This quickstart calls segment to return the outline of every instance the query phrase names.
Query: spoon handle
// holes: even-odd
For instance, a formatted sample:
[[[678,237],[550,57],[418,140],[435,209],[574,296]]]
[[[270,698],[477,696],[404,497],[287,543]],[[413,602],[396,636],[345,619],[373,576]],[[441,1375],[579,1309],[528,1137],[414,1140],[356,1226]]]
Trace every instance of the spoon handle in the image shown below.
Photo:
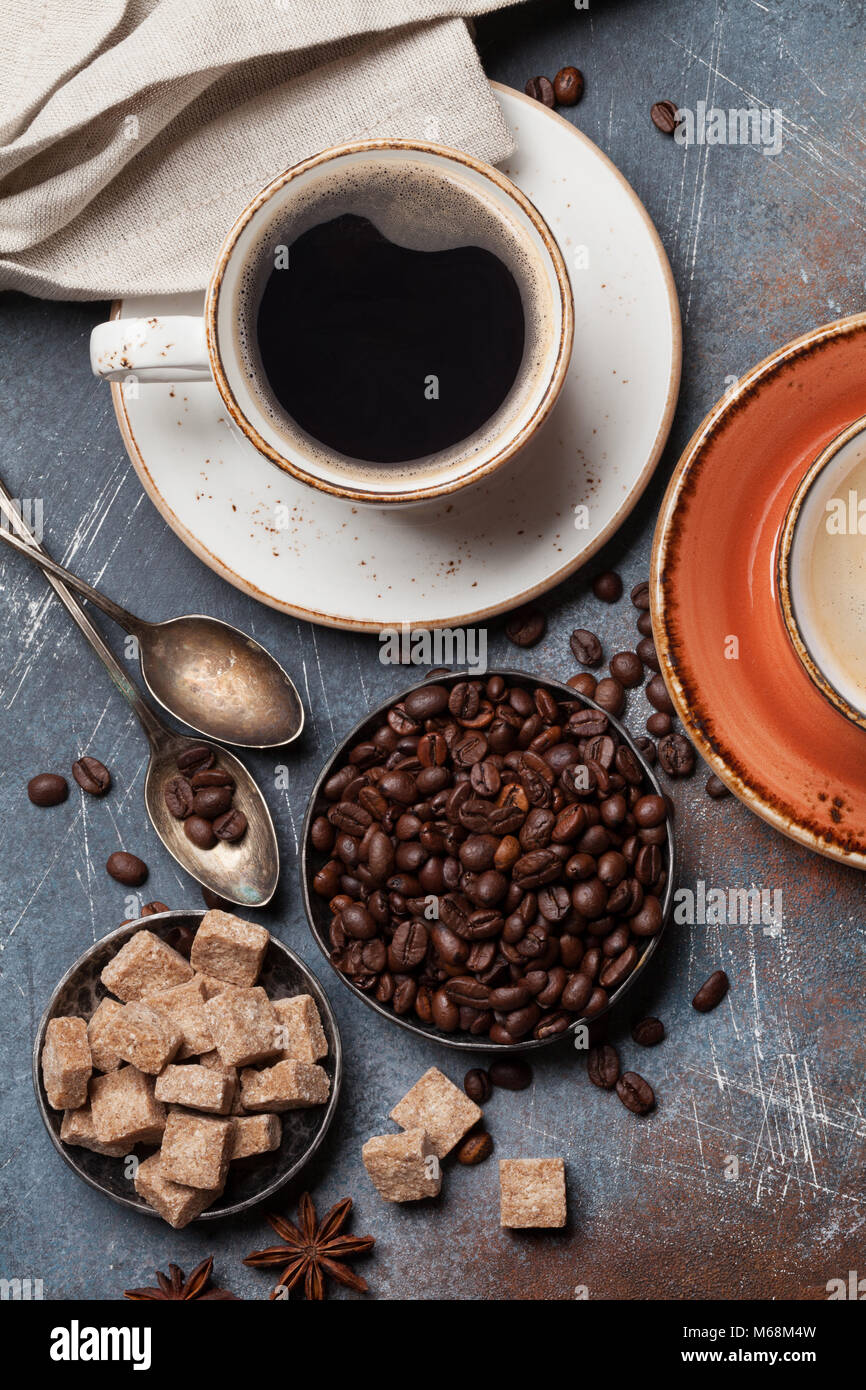
[[[36,564],[47,574],[61,580],[91,602],[130,633],[138,634],[144,625],[129,612],[53,559],[43,550],[0,527],[0,539]]]
[[[170,732],[145,703],[139,692],[90,620],[80,601],[72,594],[63,581],[46,571],[48,580],[93,649],[105,665],[114,684],[135,712],[152,746],[156,749],[172,736]],[[21,519],[7,490],[0,479],[0,511],[11,527],[26,543],[25,548],[31,548],[37,553],[31,558],[48,557],[35,536]]]

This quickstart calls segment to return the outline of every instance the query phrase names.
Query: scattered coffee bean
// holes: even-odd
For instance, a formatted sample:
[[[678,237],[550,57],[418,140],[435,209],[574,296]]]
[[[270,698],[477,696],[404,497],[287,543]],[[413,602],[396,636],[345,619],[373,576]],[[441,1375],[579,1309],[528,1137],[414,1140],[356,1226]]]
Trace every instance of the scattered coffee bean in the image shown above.
[[[561,105],[572,106],[580,100],[584,92],[584,78],[582,72],[574,66],[566,66],[557,73],[554,80],[554,92],[557,103]]]
[[[464,1090],[467,1096],[477,1104],[482,1105],[489,1099],[492,1093],[492,1085],[487,1071],[480,1068],[473,1068],[468,1071],[464,1078]]]
[[[643,678],[643,665],[639,655],[633,651],[623,651],[615,654],[610,662],[610,672],[626,689],[634,688],[640,684]]]
[[[46,773],[34,776],[28,783],[27,790],[30,801],[35,805],[47,808],[61,803],[67,799],[69,790],[67,780],[59,774]]]
[[[651,118],[654,125],[663,133],[673,135],[677,125],[677,108],[670,100],[663,100],[653,104],[651,108]]]
[[[200,816],[193,814],[184,820],[184,830],[188,839],[200,850],[208,850],[213,848],[218,841],[211,822]]]
[[[680,734],[670,734],[660,740],[658,747],[659,764],[670,777],[678,778],[691,776],[695,767],[695,755],[693,747],[687,738]]]
[[[669,714],[658,711],[647,718],[646,727],[649,733],[658,738],[664,737],[672,732],[673,726],[673,722]]]
[[[141,916],[144,917],[170,911],[167,905],[157,900],[155,900],[144,905],[141,909]]]
[[[244,813],[234,807],[212,821],[214,833],[219,840],[233,843],[242,839],[246,832],[248,825],[247,819]]]
[[[642,663],[657,672],[660,672],[660,665],[656,650],[655,645],[651,637],[645,637],[637,644],[636,651]]]
[[[642,636],[648,637],[652,637],[652,622],[650,613],[646,610],[639,613],[636,625],[639,632]]]
[[[656,745],[652,739],[641,736],[635,738],[634,742],[649,765],[654,766],[656,761],[657,755]]]
[[[98,797],[104,795],[109,789],[111,785],[111,776],[108,770],[100,760],[90,756],[83,756],[72,764],[72,774],[77,784],[90,795]]]
[[[625,698],[625,694],[622,684],[614,677],[605,677],[598,681],[594,698],[596,703],[613,716],[617,716],[622,710]]]
[[[662,677],[658,674],[653,676],[647,684],[645,693],[649,702],[657,711],[669,714],[674,714],[674,707]]]
[[[630,1071],[623,1074],[616,1083],[616,1092],[624,1106],[632,1112],[638,1115],[644,1115],[650,1112],[655,1106],[655,1097],[652,1088],[647,1081],[638,1074]]]
[[[170,779],[165,785],[163,795],[165,803],[171,815],[177,819],[184,819],[192,813],[195,794],[190,782],[186,777],[179,775]]]
[[[148,868],[144,861],[132,854],[125,851],[115,851],[109,857],[106,863],[107,873],[117,881],[127,886],[140,886],[148,877]]]
[[[715,774],[711,774],[706,783],[706,791],[709,796],[714,799],[723,799],[731,794],[727,787]]]
[[[599,638],[591,631],[578,628],[573,631],[570,640],[571,650],[575,658],[580,664],[594,668],[601,665],[603,657],[602,647]]]
[[[724,971],[719,970],[712,973],[696,993],[692,1001],[693,1007],[698,1011],[704,1013],[715,1009],[725,996],[729,988],[729,979]]]
[[[593,592],[598,599],[607,603],[615,603],[622,597],[623,589],[623,583],[619,574],[613,571],[606,571],[596,576],[592,584]]]
[[[529,607],[525,607],[518,610],[511,616],[506,624],[505,631],[508,638],[516,645],[522,648],[530,647],[538,643],[546,632],[547,621],[545,616],[540,610]]]
[[[581,694],[591,699],[594,698],[597,685],[597,679],[587,672],[583,672],[570,677],[567,684]]]
[[[203,788],[220,787],[228,787],[233,790],[235,786],[234,778],[226,771],[218,766],[196,772],[189,780],[193,790],[197,791]]]
[[[493,1142],[489,1133],[482,1131],[468,1135],[457,1147],[457,1161],[466,1166],[473,1166],[485,1160],[493,1152]]]
[[[533,1073],[530,1065],[522,1059],[516,1058],[512,1060],[497,1060],[492,1063],[489,1069],[489,1076],[493,1086],[513,1091],[518,1091],[526,1089],[531,1085]]]
[[[650,606],[649,593],[649,581],[641,581],[631,589],[631,601],[634,607],[642,611],[648,611]]]
[[[607,1043],[589,1049],[587,1056],[587,1070],[590,1081],[597,1087],[609,1090],[614,1088],[620,1075],[620,1064],[618,1055],[615,1048]]]
[[[662,1042],[665,1036],[665,1028],[661,1021],[653,1017],[648,1017],[634,1024],[631,1035],[634,1042],[641,1046],[648,1047],[655,1046]]]
[[[527,95],[548,107],[553,108],[555,104],[555,95],[553,85],[546,76],[538,76],[528,80],[524,90]]]

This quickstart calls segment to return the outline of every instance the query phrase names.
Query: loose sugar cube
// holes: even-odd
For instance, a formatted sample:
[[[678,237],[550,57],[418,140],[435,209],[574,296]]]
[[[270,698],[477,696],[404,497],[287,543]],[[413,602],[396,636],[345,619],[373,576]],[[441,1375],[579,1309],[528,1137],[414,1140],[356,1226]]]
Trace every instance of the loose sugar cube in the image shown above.
[[[107,990],[126,1002],[137,1000],[149,992],[166,989],[189,980],[193,977],[193,968],[186,959],[157,936],[146,930],[140,930],[124,945],[102,970],[100,978]]]
[[[327,1055],[328,1046],[317,1007],[310,995],[299,995],[294,997],[273,1000],[272,1005],[278,1020],[278,1040],[282,1048],[281,1060],[294,1059],[314,1063]]]
[[[390,1117],[406,1131],[420,1127],[427,1132],[435,1154],[441,1159],[454,1147],[482,1116],[480,1108],[435,1067],[431,1067],[410,1090],[390,1113]]]
[[[330,1088],[329,1078],[321,1067],[296,1060],[285,1060],[261,1071],[246,1069],[241,1074],[241,1099],[244,1109],[253,1112],[272,1110],[279,1112],[322,1104],[328,1099]]]
[[[127,1146],[120,1143],[103,1143],[97,1138],[90,1103],[76,1109],[65,1111],[60,1132],[61,1140],[68,1145],[85,1148],[94,1152],[113,1157],[123,1157],[127,1152]]]
[[[191,1187],[179,1184],[165,1177],[162,1168],[161,1156],[158,1152],[139,1164],[135,1182],[135,1190],[166,1222],[176,1229],[182,1229],[203,1212],[220,1194],[221,1189],[211,1190]]]
[[[503,1159],[499,1163],[501,1207],[500,1223],[503,1228],[560,1228],[566,1224],[566,1191],[564,1161],[560,1158],[546,1159]]]
[[[168,1065],[157,1079],[155,1087],[155,1098],[160,1101],[216,1114],[228,1114],[234,1097],[235,1085],[229,1077],[214,1069],[196,1065]]]
[[[54,1109],[75,1109],[87,1103],[88,1085],[92,1072],[92,1061],[85,1020],[77,1017],[52,1018],[47,1026],[41,1060],[44,1086],[49,1103]]]
[[[219,995],[207,1002],[205,1010],[216,1048],[225,1063],[242,1066],[274,1057],[280,1052],[277,1042],[277,1019],[264,988],[257,987],[246,989],[237,988]]]
[[[258,978],[270,937],[268,931],[263,927],[243,921],[231,914],[218,910],[211,910],[204,915],[193,941],[190,959],[196,970],[244,987],[252,987]]]
[[[133,1002],[124,1006],[119,1014],[115,1016],[106,1032],[106,1042],[124,1060],[145,1073],[156,1075],[169,1063],[178,1051],[182,1041],[181,1031],[169,1016],[141,1002]]]
[[[218,1052],[214,1050],[200,1056],[197,1064],[220,1072],[230,1080],[233,1100],[230,1109],[230,1113],[235,1114],[240,1111],[240,1082],[237,1068],[223,1062]]]
[[[89,1088],[94,1128],[101,1143],[122,1143],[129,1147],[137,1143],[153,1144],[159,1142],[166,1124],[165,1107],[154,1097],[154,1079],[132,1066],[124,1066],[118,1070],[93,1079]]]
[[[232,1122],[227,1119],[192,1114],[178,1110],[170,1113],[167,1119],[160,1152],[162,1176],[173,1182],[199,1189],[221,1189],[225,1179],[231,1145]]]
[[[153,1008],[168,1014],[181,1032],[182,1042],[177,1055],[178,1060],[208,1052],[213,1049],[214,1043],[204,1006],[208,997],[201,979],[197,977],[186,983],[145,996],[144,1002]]]
[[[218,979],[214,976],[201,972],[197,972],[194,979],[201,984],[205,992],[205,999],[208,1000],[220,994],[239,987],[230,983],[227,981]]]
[[[87,1025],[87,1032],[94,1069],[100,1072],[108,1072],[117,1069],[121,1064],[121,1057],[105,1042],[108,1030],[115,1017],[122,1012],[123,1006],[115,1000],[106,997],[101,1002]]]
[[[439,1195],[441,1187],[441,1168],[433,1147],[425,1130],[419,1127],[400,1133],[373,1137],[364,1144],[362,1154],[364,1165],[374,1185],[385,1200],[393,1202],[406,1202]]]
[[[232,1143],[230,1153],[230,1161],[258,1154],[274,1151],[280,1147],[282,1126],[278,1115],[271,1113],[234,1118],[232,1122]]]

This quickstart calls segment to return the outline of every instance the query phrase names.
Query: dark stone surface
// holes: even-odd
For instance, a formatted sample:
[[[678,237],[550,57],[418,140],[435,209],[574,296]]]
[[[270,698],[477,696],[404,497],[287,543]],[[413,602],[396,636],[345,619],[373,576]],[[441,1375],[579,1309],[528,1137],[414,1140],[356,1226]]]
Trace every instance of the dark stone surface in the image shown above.
[[[779,837],[734,800],[708,801],[701,776],[674,787],[683,884],[781,889],[785,919],[777,936],[758,926],[672,928],[653,965],[640,1007],[664,1019],[668,1036],[659,1049],[641,1050],[630,1041],[631,1008],[610,1026],[626,1066],[646,1074],[658,1096],[658,1112],[642,1120],[590,1084],[572,1049],[555,1048],[538,1061],[532,1090],[494,1095],[485,1112],[497,1151],[479,1168],[447,1170],[440,1202],[396,1209],[379,1202],[360,1165],[363,1139],[390,1128],[386,1113],[431,1062],[459,1081],[469,1062],[389,1028],[345,992],[310,940],[300,904],[294,853],[307,793],[321,762],[366,706],[372,704],[411,682],[411,673],[379,664],[376,639],[310,627],[264,608],[226,585],[187,552],[144,497],[118,436],[108,391],[89,375],[86,340],[106,306],[38,303],[11,295],[2,303],[1,473],[15,496],[43,499],[45,539],[50,550],[123,603],[156,620],[183,611],[210,611],[244,627],[278,654],[312,704],[303,745],[287,752],[288,790],[277,790],[273,755],[250,758],[277,820],[285,867],[276,904],[258,917],[309,961],[328,991],[340,1019],[347,1062],[343,1104],[323,1150],[282,1206],[310,1187],[322,1207],[350,1192],[356,1199],[355,1229],[378,1237],[364,1270],[378,1298],[571,1298],[584,1285],[592,1297],[824,1298],[826,1281],[857,1267],[857,1233],[864,1215],[862,878]],[[863,145],[858,6],[729,0],[713,5],[594,0],[588,12],[564,3],[535,5],[479,23],[479,41],[489,75],[522,89],[526,78],[575,62],[587,77],[583,103],[564,113],[611,156],[646,203],[671,258],[685,316],[684,377],[673,434],[652,487],[593,569],[619,567],[628,588],[646,575],[654,518],[663,486],[685,441],[728,382],[778,345],[815,324],[862,309]],[[140,899],[198,907],[198,894],[164,852],[143,813],[144,738],[39,575],[4,554],[0,724],[2,731],[2,963],[0,1017],[4,1139],[0,1151],[0,1276],[42,1278],[45,1298],[112,1298],[173,1260],[187,1268],[214,1250],[219,1281],[245,1297],[265,1297],[269,1280],[239,1260],[270,1237],[262,1216],[176,1232],[105,1202],[62,1165],[43,1130],[30,1083],[30,1039],[56,980],[92,941],[131,915],[134,905],[103,870],[108,853],[123,846],[148,860],[151,872]],[[593,598],[584,572],[544,599],[550,628],[541,646],[521,654],[492,626],[489,659],[566,677],[575,669],[566,641],[574,625],[601,630],[608,654],[635,640],[630,603],[608,608]],[[648,108],[657,100],[780,107],[784,147],[774,158],[753,147],[680,148],[651,125]],[[568,1167],[570,1223],[566,1232],[514,1235],[499,1230],[496,1157],[564,1155]],[[26,801],[26,779],[39,770],[63,771],[86,749],[110,766],[115,785],[103,801],[85,799],[75,785],[66,804],[42,811]],[[689,1004],[698,983],[719,966],[731,975],[731,992],[717,1013],[699,1017]],[[630,695],[627,719],[639,733],[647,712],[642,695]]]

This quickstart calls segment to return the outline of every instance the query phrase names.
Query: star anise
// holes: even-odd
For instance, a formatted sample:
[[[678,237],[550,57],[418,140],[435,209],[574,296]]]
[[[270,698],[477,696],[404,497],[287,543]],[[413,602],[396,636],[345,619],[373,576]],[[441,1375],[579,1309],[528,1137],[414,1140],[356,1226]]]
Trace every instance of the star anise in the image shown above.
[[[242,1261],[247,1265],[260,1268],[284,1267],[269,1299],[279,1298],[281,1286],[290,1291],[303,1281],[305,1297],[310,1300],[324,1299],[327,1277],[358,1292],[367,1292],[367,1282],[354,1272],[344,1261],[371,1250],[375,1242],[372,1236],[355,1237],[342,1233],[353,1205],[351,1198],[346,1198],[334,1205],[319,1223],[311,1196],[306,1192],[299,1202],[299,1227],[276,1214],[268,1214],[267,1221],[282,1240],[282,1244],[251,1253]]]
[[[169,1275],[155,1271],[158,1287],[147,1287],[124,1291],[124,1298],[134,1301],[164,1301],[187,1300],[207,1301],[224,1300],[239,1301],[233,1293],[218,1287],[208,1287],[210,1280],[214,1257],[210,1256],[199,1264],[187,1278],[177,1265],[169,1263]]]

